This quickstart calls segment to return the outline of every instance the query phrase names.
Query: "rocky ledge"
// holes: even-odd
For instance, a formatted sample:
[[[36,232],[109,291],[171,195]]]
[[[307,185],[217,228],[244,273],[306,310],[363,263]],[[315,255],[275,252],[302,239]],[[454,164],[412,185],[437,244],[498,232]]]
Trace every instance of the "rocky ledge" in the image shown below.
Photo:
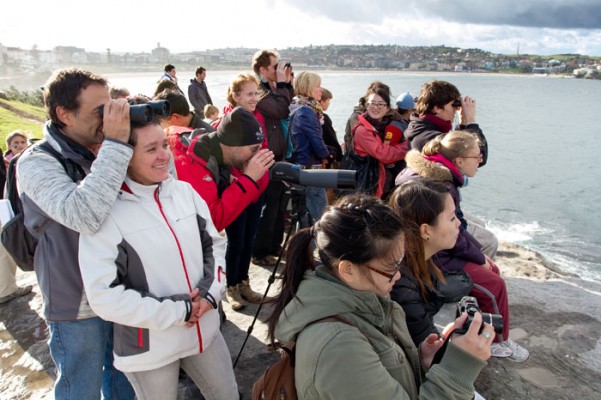
[[[530,357],[525,363],[515,363],[507,359],[491,359],[476,382],[476,388],[486,399],[594,399],[601,391],[601,283],[582,280],[575,276],[562,273],[560,269],[546,262],[535,252],[504,242],[496,260],[507,282],[511,316],[511,336],[530,351]],[[0,399],[51,399],[54,372],[47,345],[47,328],[41,316],[42,302],[37,285],[31,294],[0,306]],[[245,397],[249,399],[253,381],[278,356],[267,349],[265,319],[269,310],[264,306],[256,322],[236,368],[237,381]],[[240,312],[233,312],[225,301],[224,306],[227,317],[223,331],[233,359],[237,356],[258,306],[250,306]],[[251,280],[255,290],[265,290],[271,270],[252,265]],[[453,320],[453,305],[447,305],[436,319],[442,324]],[[35,274],[19,272],[18,278],[21,285],[36,283]],[[182,382],[179,399],[196,398]],[[270,290],[271,294],[277,290],[277,282]]]

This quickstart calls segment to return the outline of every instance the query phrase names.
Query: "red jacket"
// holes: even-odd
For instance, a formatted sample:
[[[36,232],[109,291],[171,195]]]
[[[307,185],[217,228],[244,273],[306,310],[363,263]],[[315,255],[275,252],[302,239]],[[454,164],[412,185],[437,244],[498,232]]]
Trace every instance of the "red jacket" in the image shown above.
[[[378,187],[374,196],[381,197],[382,195],[386,177],[385,166],[396,162],[403,159],[408,150],[407,141],[395,144],[385,144],[377,130],[366,120],[364,114],[358,115],[358,121],[354,128],[353,139],[354,151],[360,156],[368,155],[375,158],[379,161],[379,168]]]
[[[269,175],[267,171],[257,183],[251,178],[235,168],[225,168],[221,163],[222,156],[217,138],[214,133],[205,134],[194,138],[188,148],[178,138],[181,133],[191,131],[191,128],[177,127],[169,127],[168,132],[168,139],[174,156],[174,160],[178,178],[191,184],[208,205],[213,222],[218,231],[222,230],[234,221],[249,204],[257,201],[269,182]]]

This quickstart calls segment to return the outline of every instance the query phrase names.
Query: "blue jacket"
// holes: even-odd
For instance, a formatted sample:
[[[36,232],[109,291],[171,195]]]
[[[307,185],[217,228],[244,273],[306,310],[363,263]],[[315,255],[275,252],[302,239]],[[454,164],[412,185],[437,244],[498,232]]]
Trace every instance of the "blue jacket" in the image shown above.
[[[324,142],[321,124],[316,112],[308,106],[299,106],[294,103],[291,107],[290,131],[292,136],[293,150],[292,161],[298,164],[308,166],[320,164],[322,159],[328,158],[330,154]]]

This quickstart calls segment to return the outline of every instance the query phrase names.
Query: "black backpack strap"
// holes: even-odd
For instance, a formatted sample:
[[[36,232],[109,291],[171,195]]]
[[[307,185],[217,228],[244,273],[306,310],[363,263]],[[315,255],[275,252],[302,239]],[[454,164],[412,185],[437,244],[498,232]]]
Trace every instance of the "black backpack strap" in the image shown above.
[[[48,141],[44,140],[35,146],[36,148],[45,152],[53,156],[56,160],[60,162],[68,176],[75,182],[77,182],[85,178],[86,174],[82,167],[77,163],[70,159],[66,158],[59,152],[58,152]]]

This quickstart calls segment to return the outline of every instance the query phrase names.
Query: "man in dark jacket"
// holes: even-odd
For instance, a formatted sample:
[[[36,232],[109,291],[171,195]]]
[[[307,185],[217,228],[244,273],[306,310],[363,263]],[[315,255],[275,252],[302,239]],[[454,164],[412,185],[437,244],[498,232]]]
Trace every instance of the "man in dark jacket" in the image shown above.
[[[195,78],[190,80],[190,83],[188,87],[188,97],[194,108],[195,113],[201,117],[201,118],[205,118],[204,113],[204,107],[208,104],[213,104],[212,100],[208,92],[207,86],[205,82],[206,74],[206,69],[203,67],[198,67],[195,72]]]
[[[418,115],[412,115],[408,128],[405,132],[405,136],[409,142],[409,148],[421,151],[426,143],[441,134],[445,134],[451,131],[453,122],[456,112],[460,110],[461,118],[460,130],[467,130],[474,133],[479,137],[481,145],[482,160],[479,167],[486,165],[488,154],[488,147],[486,139],[476,120],[476,107],[475,100],[468,96],[461,97],[459,90],[452,84],[445,81],[433,80],[424,84],[418,99],[417,108]]]
[[[274,153],[275,161],[285,160],[288,147],[287,119],[289,114],[289,106],[294,95],[292,84],[293,77],[291,67],[282,62],[278,63],[278,54],[268,50],[261,50],[254,54],[252,65],[254,71],[260,78],[258,110],[264,118],[267,132],[268,148]],[[284,198],[285,186],[281,181],[270,181],[265,193],[265,205],[262,211],[253,252],[253,264],[270,266],[275,265],[276,259],[274,255],[280,253],[284,230]]]

